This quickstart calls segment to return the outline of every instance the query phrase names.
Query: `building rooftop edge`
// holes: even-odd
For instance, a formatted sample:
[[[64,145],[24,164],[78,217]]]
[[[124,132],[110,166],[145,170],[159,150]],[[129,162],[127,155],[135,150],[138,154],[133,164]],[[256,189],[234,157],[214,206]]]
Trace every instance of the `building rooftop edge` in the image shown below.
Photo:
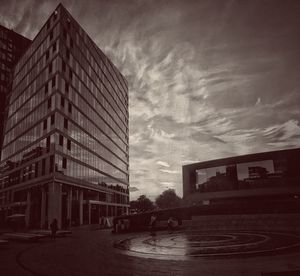
[[[24,39],[27,40],[29,41],[27,42],[32,42],[32,40],[19,33],[15,31],[13,30],[15,29],[10,29],[5,26],[1,24],[0,23],[0,28],[1,28],[14,33],[15,35],[19,36]]]
[[[287,152],[300,151],[300,149],[298,146],[297,148],[293,148],[285,149],[270,151],[261,152],[246,154],[233,156],[221,158],[213,159],[210,160],[197,162],[184,165],[182,165],[182,168],[186,168],[194,166],[204,165],[208,164],[206,165],[212,164],[216,162],[222,162],[226,163],[226,161],[228,162],[233,161],[237,159],[241,159],[255,157],[267,155],[271,155],[276,154],[283,153]]]
[[[107,54],[103,52],[103,51],[97,44],[94,40],[89,34],[74,17],[65,6],[61,3],[59,3],[55,10],[59,8],[60,7],[73,19],[76,23],[77,24],[82,28],[87,35],[88,37],[93,43],[101,52],[108,60],[111,64],[118,72],[122,77],[126,84],[128,90],[128,82],[124,75],[121,73],[119,69],[112,61],[107,55]]]
[[[19,58],[19,61],[24,56],[27,50],[40,33],[41,31],[44,27],[54,11],[55,11],[59,8],[61,8],[67,13],[68,13],[71,18],[80,26],[95,45],[103,54],[108,60],[115,68],[125,81],[127,87],[126,87],[128,90],[128,82],[124,75],[122,74],[118,68],[107,56],[102,50],[94,41],[85,29],[83,29],[81,25],[79,23],[68,10],[64,5],[60,2],[50,14],[47,18],[46,20],[39,29],[39,30],[32,40],[23,36],[22,35],[15,32],[17,34],[29,40],[30,42],[30,43],[27,47],[27,48]],[[7,28],[3,26],[6,29],[10,31],[14,31]],[[2,26],[1,24],[0,26]]]

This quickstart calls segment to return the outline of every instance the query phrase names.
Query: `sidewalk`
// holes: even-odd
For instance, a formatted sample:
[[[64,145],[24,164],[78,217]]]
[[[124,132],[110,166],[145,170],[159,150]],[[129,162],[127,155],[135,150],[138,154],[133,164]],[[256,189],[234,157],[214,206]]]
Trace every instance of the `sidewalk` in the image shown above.
[[[56,276],[60,275],[85,276],[100,276],[112,275],[121,276],[130,276],[134,275],[141,276],[159,276],[166,275],[185,276],[197,276],[201,275],[206,276],[261,276],[263,272],[267,272],[300,269],[300,252],[281,255],[263,256],[247,258],[213,259],[197,258],[193,258],[183,261],[149,259],[129,256],[114,248],[113,243],[118,240],[125,239],[126,237],[142,235],[138,233],[115,235],[111,234],[111,230],[94,230],[87,227],[81,228],[73,228],[71,237],[57,238],[54,242],[49,239],[43,241],[32,243],[23,243],[11,242],[8,249],[0,249],[0,269],[1,275],[5,276],[24,275]]]

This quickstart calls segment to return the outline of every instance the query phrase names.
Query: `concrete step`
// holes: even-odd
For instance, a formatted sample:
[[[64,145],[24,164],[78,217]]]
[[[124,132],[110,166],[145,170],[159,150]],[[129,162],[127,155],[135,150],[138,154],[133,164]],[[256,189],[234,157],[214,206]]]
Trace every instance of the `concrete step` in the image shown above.
[[[37,234],[23,233],[7,233],[2,235],[4,239],[19,241],[36,241],[46,236]]]
[[[35,230],[31,231],[32,234],[41,235],[48,237],[51,236],[51,231],[49,230]],[[56,232],[56,236],[59,237],[63,237],[67,235],[71,235],[73,233],[69,230],[59,230]]]
[[[6,240],[0,240],[0,247],[2,247],[7,246],[9,242]]]
[[[214,230],[235,230],[255,230],[255,229],[259,230],[274,231],[278,230],[283,231],[300,231],[300,214],[258,214],[254,215],[220,215],[200,216],[196,216],[192,217],[192,220],[187,220],[183,221],[183,226],[193,229]]]
[[[263,271],[262,276],[299,276],[300,274],[300,270],[294,270],[292,271],[288,271],[272,272],[264,272]]]

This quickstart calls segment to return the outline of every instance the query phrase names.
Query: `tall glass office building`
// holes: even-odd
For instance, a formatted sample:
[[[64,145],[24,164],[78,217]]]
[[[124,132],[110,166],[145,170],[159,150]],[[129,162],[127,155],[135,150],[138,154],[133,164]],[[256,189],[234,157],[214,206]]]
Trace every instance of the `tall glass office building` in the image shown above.
[[[80,224],[98,223],[100,217],[114,216],[128,212],[129,203],[128,130],[128,90],[126,81],[121,74],[61,4],[60,4],[53,13],[34,39],[28,49],[15,66],[12,89],[10,96],[8,115],[5,127],[5,134],[1,158],[0,204],[2,217],[15,213],[24,213],[27,226],[46,228],[54,218],[58,219],[59,227]]]
[[[17,33],[0,25],[0,151],[3,139],[4,121],[6,111],[6,103],[7,95],[9,92],[11,87],[10,76],[15,63],[27,48],[31,41]]]

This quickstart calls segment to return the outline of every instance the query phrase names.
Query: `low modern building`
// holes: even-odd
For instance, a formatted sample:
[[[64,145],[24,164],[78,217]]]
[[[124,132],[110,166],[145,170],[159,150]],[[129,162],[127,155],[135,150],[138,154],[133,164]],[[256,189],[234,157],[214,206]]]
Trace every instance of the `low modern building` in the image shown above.
[[[293,149],[259,153],[220,159],[196,163],[183,166],[183,195],[186,205],[196,205],[226,202],[233,202],[258,199],[273,202],[285,200],[300,200],[300,172],[299,168],[300,160],[300,148]]]
[[[12,77],[12,88],[9,95],[8,114],[5,126],[5,132],[0,165],[0,216],[3,220],[11,214],[20,213],[25,215],[27,226],[47,228],[55,217],[58,221],[59,227],[68,226],[72,224],[83,224],[98,223],[100,217],[120,215],[128,212],[129,204],[128,107],[128,90],[126,80],[64,7],[60,4],[52,14],[15,65]]]
[[[10,77],[12,73],[13,68],[16,62],[28,47],[31,41],[30,40],[15,32],[0,25],[0,152],[3,140],[4,122],[6,111],[6,106],[7,96],[11,88],[11,82]]]

